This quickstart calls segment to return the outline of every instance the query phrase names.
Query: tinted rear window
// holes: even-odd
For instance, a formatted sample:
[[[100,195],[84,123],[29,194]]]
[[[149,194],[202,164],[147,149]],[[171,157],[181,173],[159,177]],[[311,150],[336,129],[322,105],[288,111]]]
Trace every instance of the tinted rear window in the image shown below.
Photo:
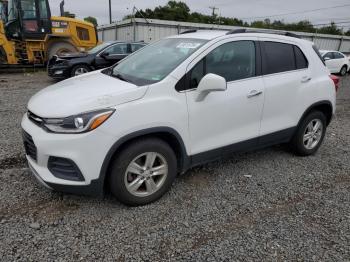
[[[265,60],[266,63],[265,74],[271,74],[288,71],[295,70],[296,66],[295,64],[295,60],[293,46],[289,44],[280,43],[276,42],[264,42]]]
[[[294,45],[295,58],[296,64],[296,68],[299,69],[303,69],[308,67],[308,62],[305,56],[302,51],[301,51],[299,47],[295,46]]]
[[[341,59],[345,57],[341,54],[342,53],[335,52],[333,54],[335,59]]]

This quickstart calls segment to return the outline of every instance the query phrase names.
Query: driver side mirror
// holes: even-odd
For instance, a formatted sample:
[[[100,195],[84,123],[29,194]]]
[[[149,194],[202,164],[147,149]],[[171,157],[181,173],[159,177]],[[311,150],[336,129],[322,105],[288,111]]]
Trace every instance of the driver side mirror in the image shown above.
[[[325,57],[324,60],[326,61],[331,60],[329,57]]]
[[[197,102],[203,101],[207,95],[211,92],[220,91],[226,91],[227,89],[227,83],[225,79],[225,78],[215,74],[209,73],[202,78],[197,88],[197,91],[198,95],[196,99]]]
[[[103,58],[105,58],[109,56],[110,54],[110,53],[106,51],[106,52],[101,53],[100,57],[101,56]]]

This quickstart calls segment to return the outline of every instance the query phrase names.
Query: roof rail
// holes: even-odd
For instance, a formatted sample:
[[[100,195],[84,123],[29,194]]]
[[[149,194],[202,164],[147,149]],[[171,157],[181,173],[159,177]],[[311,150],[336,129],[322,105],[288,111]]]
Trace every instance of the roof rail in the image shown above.
[[[198,31],[195,29],[190,29],[192,30],[187,30],[183,32],[179,33],[181,34],[194,33]]]
[[[258,30],[240,29],[234,29],[236,30],[232,30],[226,33],[228,35],[232,34],[245,33],[259,33],[274,34],[288,36],[288,37],[301,38],[299,35],[289,32],[278,31],[268,30]]]

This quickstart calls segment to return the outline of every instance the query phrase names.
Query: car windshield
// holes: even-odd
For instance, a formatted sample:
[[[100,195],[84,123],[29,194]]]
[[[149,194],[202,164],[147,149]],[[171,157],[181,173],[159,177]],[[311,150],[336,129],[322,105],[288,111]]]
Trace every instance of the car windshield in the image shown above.
[[[97,53],[101,51],[112,44],[113,43],[108,42],[107,42],[100,44],[88,51],[89,54],[93,54]]]
[[[5,3],[1,2],[0,3],[0,20],[5,21],[3,22],[7,22],[7,13]]]
[[[8,21],[16,20],[17,18],[17,8],[13,0],[9,0],[8,3]]]
[[[164,39],[143,48],[139,51],[125,59],[114,67],[112,70],[112,76],[117,77],[121,79],[135,84],[140,86],[155,83],[160,81],[166,77],[172,71],[187,58],[207,42],[207,40],[184,38],[167,38],[169,39]]]

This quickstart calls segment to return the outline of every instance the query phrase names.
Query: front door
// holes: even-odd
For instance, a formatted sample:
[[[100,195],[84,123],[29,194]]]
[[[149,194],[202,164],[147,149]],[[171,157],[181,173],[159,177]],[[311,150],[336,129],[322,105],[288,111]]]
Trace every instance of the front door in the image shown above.
[[[189,126],[191,141],[191,153],[194,157],[195,162],[205,161],[208,158],[218,157],[223,154],[242,149],[239,147],[255,146],[259,135],[259,131],[264,98],[264,87],[262,78],[259,73],[259,69],[256,65],[259,60],[257,53],[255,38],[250,41],[227,41],[218,43],[205,53],[204,57],[200,58],[188,73],[187,81],[190,81],[190,86],[188,91],[186,91],[189,115]],[[201,78],[208,73],[213,73],[221,76],[225,78],[227,82],[227,90],[223,91],[210,93],[201,101],[197,101],[198,93],[196,89]]]
[[[96,56],[95,65],[96,63],[96,68],[104,68],[112,65],[118,62],[127,56],[130,52],[130,45],[126,43],[119,43],[107,48],[103,51],[103,52]]]

